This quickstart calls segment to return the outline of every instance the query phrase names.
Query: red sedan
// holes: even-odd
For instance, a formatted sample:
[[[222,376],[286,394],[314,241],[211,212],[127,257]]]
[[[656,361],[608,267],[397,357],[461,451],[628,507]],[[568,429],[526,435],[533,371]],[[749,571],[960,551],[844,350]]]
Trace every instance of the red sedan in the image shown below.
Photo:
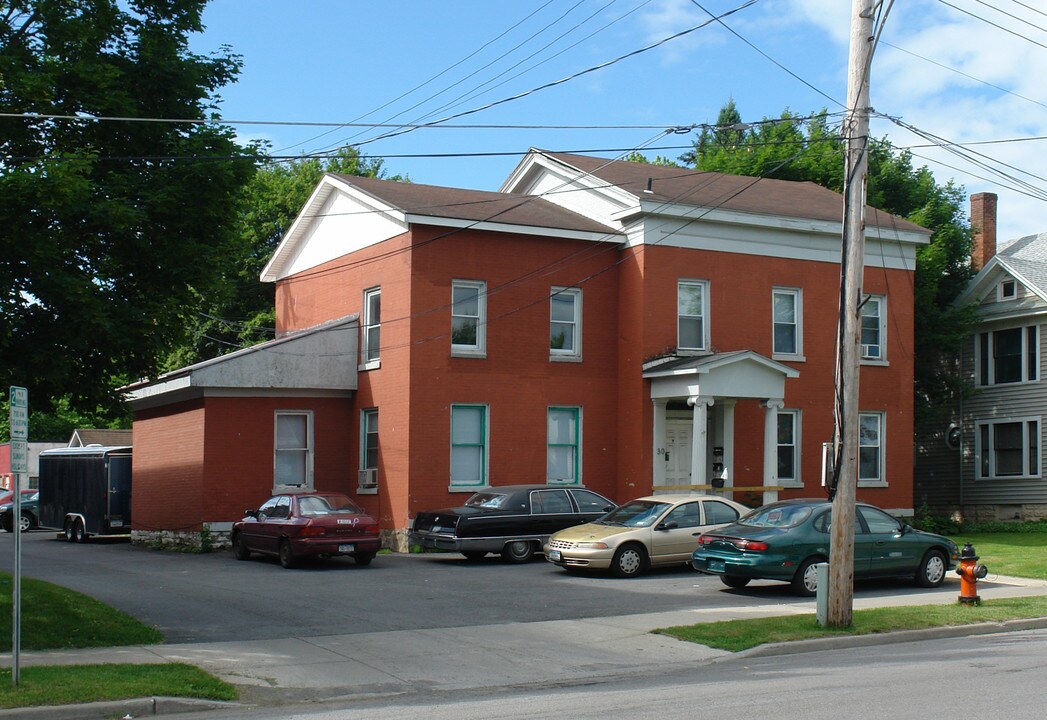
[[[235,557],[239,560],[247,560],[253,552],[277,556],[282,566],[288,568],[293,567],[302,557],[326,557],[350,554],[358,565],[368,565],[376,555],[380,547],[378,522],[346,496],[338,493],[288,493],[274,496],[256,510],[248,510],[244,519],[234,524],[232,531],[232,544]]]

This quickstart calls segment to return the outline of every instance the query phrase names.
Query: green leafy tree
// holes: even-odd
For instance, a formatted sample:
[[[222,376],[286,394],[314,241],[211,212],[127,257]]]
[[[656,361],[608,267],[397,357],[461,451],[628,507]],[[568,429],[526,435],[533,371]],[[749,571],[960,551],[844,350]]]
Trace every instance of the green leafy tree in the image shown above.
[[[233,250],[223,262],[223,292],[213,294],[209,303],[191,307],[197,315],[185,318],[190,331],[189,339],[168,356],[164,368],[174,369],[270,339],[274,336],[275,309],[272,285],[259,280],[260,273],[324,174],[330,173],[379,178],[386,178],[382,159],[364,157],[354,147],[345,147],[329,158],[305,158],[289,162],[271,162],[262,166],[243,190],[239,200],[239,210],[235,223],[237,239]],[[404,181],[398,174],[387,179]]]
[[[652,160],[649,159],[639,151],[633,151],[622,158],[623,161],[670,167],[682,167],[679,163],[663,156],[659,155]]]
[[[207,0],[0,0],[0,112],[22,115],[0,118],[0,385],[27,385],[33,406],[46,413],[46,401],[100,419],[124,417],[115,386],[150,373],[185,336],[184,309],[198,304],[220,289],[224,259],[236,240],[235,223],[242,189],[255,172],[255,153],[236,144],[231,128],[212,123],[220,89],[236,79],[241,59],[227,50],[204,56],[188,51],[188,35],[201,31],[201,14]]]
[[[869,141],[868,204],[903,217],[933,231],[930,243],[918,249],[914,283],[915,305],[915,420],[917,432],[933,427],[952,398],[968,391],[967,383],[957,374],[954,359],[975,320],[975,308],[953,305],[971,277],[970,263],[971,233],[965,216],[965,190],[949,182],[940,185],[926,167],[913,168],[911,153],[896,150],[886,137]],[[786,109],[778,119],[761,121],[741,131],[738,110],[731,100],[722,108],[715,130],[704,130],[692,151],[680,159],[702,170],[781,179],[810,181],[842,193],[844,140],[837,126],[830,125],[824,109],[804,121]]]

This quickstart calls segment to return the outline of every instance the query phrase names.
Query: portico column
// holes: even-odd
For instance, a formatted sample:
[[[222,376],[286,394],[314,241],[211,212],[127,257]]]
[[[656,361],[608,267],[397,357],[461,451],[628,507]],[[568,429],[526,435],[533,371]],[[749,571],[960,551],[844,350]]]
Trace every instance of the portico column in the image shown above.
[[[777,424],[778,410],[784,407],[784,400],[771,398],[761,404],[766,408],[764,440],[764,462],[763,483],[765,487],[776,486],[778,482],[777,473]],[[778,497],[777,490],[765,490],[763,496],[763,504],[777,501]]]
[[[735,429],[734,422],[736,401],[731,399],[722,401],[723,411],[723,453],[724,477],[724,492],[729,492],[734,480],[734,449]]]
[[[667,399],[657,398],[652,398],[653,410],[653,420],[652,439],[653,447],[652,490],[662,487],[666,484],[665,474],[666,468],[665,456],[666,434],[666,417]]]
[[[688,402],[693,408],[692,437],[691,480],[691,487],[709,485],[708,470],[708,408],[714,404],[714,399],[710,397],[695,396],[688,398]]]

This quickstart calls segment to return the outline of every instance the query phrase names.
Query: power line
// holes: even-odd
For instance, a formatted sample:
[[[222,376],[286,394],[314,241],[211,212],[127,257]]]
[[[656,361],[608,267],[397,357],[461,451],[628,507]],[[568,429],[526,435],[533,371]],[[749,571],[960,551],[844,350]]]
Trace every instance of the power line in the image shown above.
[[[959,7],[945,0],[937,0],[942,4],[955,10],[987,24],[1047,50],[1047,44],[1042,43],[1031,38],[978,15],[965,9]]]
[[[1047,103],[1042,102],[1032,99],[976,77],[960,70],[918,54],[905,48],[881,40],[882,44],[939,67],[962,76],[969,79],[1005,93],[1038,105],[1043,108],[1047,108]]]
[[[646,46],[556,80],[500,100],[494,101],[478,107],[423,124],[424,127],[438,125],[448,121],[496,107],[566,83],[593,72],[606,68],[624,60],[642,54],[707,26],[718,19],[732,15],[757,3],[760,0],[746,0],[746,2],[714,18],[669,36]],[[411,128],[382,134],[356,145],[360,145],[404,134],[416,128]]]

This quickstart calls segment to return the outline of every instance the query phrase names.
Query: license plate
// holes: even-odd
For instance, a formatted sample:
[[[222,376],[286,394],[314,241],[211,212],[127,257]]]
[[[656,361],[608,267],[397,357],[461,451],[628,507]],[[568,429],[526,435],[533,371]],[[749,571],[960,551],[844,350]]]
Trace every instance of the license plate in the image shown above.
[[[110,526],[113,527],[122,527],[124,524],[122,520],[111,520],[110,522]]]
[[[724,561],[720,560],[707,560],[707,570],[711,572],[716,572],[720,573],[724,572]]]
[[[344,553],[352,552],[356,549],[354,544],[340,544],[338,547],[338,551]]]
[[[550,550],[548,554],[548,559],[552,561],[561,561],[561,552],[558,550]]]

